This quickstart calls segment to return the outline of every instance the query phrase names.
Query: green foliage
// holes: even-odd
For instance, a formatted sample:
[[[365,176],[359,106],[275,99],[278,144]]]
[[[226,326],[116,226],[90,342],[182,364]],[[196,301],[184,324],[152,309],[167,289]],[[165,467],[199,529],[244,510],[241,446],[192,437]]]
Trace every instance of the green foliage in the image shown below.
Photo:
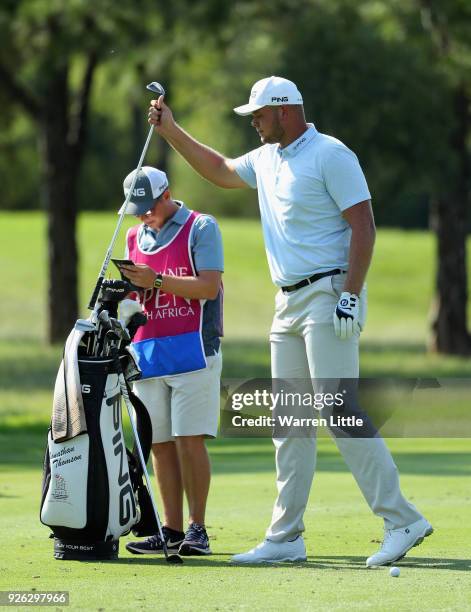
[[[287,29],[288,37],[282,59],[282,74],[301,84],[307,117],[314,121],[319,130],[340,138],[357,153],[367,175],[372,193],[377,217],[380,223],[395,224],[400,218],[404,225],[415,225],[424,219],[428,196],[434,191],[446,170],[448,156],[443,155],[443,145],[449,132],[450,101],[445,84],[439,73],[427,60],[426,54],[411,41],[402,37],[387,15],[373,19],[361,13],[361,4],[342,0],[327,4],[315,0],[303,3],[301,15],[290,15]]]
[[[372,189],[378,223],[393,225],[426,226],[430,198],[448,181],[452,182],[457,162],[448,142],[454,126],[453,88],[459,81],[469,83],[469,4],[460,0],[446,3],[424,2],[326,0],[221,3],[210,0],[196,3],[180,0],[161,10],[150,0],[116,3],[105,0],[93,6],[83,0],[44,2],[4,2],[0,11],[1,56],[15,62],[20,82],[38,96],[44,83],[45,68],[59,58],[70,64],[71,113],[83,73],[85,55],[92,49],[100,58],[92,93],[88,144],[79,185],[79,197],[81,209],[116,208],[121,203],[121,181],[136,162],[145,137],[148,99],[143,84],[154,79],[164,82],[177,119],[199,139],[233,157],[259,145],[249,120],[234,116],[232,107],[246,100],[252,82],[268,74],[281,74],[296,81],[303,92],[308,117],[320,130],[338,136],[358,154]],[[0,91],[2,136],[0,140],[0,173],[7,178],[1,208],[33,208],[37,206],[38,181],[35,125],[23,119],[24,111]],[[193,207],[234,216],[256,216],[258,212],[253,191],[218,191],[200,179],[180,158],[172,154],[170,164],[173,189]],[[164,145],[152,144],[146,163],[161,163]]]
[[[2,178],[2,197],[0,201],[0,208],[21,209],[37,209],[40,205],[39,188],[39,172],[37,154],[37,146],[35,134],[35,129],[28,116],[6,111],[10,118],[8,124],[0,133],[0,171]],[[12,110],[6,103],[6,108]]]

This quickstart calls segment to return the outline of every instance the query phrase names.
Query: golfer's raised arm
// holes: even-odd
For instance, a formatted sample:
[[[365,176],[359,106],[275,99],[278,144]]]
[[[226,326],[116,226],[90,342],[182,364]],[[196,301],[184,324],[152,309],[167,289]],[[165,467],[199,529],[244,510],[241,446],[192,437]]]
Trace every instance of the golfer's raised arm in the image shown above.
[[[249,186],[239,177],[232,164],[232,160],[225,157],[221,154],[196,140],[176,123],[170,109],[165,103],[162,96],[157,100],[152,100],[148,115],[150,124],[155,126],[155,130],[204,178],[220,187],[227,188],[241,188]]]

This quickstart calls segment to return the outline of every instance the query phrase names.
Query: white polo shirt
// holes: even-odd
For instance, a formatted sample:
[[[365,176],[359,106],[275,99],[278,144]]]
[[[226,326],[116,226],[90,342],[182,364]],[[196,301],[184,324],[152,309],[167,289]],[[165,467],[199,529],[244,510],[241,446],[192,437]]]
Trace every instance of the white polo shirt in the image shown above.
[[[291,285],[314,274],[337,268],[347,270],[351,232],[350,227],[341,215],[342,211],[357,203],[371,198],[365,177],[355,154],[340,141],[330,136],[318,132],[312,123],[296,141],[283,148],[276,144],[266,144],[234,160],[234,166],[238,174],[250,187],[258,189],[258,196],[267,257],[273,282],[278,286]]]

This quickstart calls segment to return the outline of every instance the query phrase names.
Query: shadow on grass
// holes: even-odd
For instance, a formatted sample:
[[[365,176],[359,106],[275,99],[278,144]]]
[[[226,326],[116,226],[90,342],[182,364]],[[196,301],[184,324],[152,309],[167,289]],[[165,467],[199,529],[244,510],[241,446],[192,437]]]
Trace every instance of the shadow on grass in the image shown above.
[[[275,475],[275,465],[274,450],[270,440],[262,442],[270,444],[264,448],[248,446],[248,440],[238,440],[233,449],[234,440],[226,441],[220,440],[221,447],[220,452],[215,448],[210,446],[213,470],[214,474],[251,473],[272,471]],[[441,452],[437,453],[429,452],[420,453],[406,452],[394,453],[394,458],[401,474],[416,475],[457,476],[471,477],[471,453],[461,452]],[[331,451],[323,449],[318,452],[316,471],[336,473],[349,471],[340,453],[334,449]],[[231,445],[230,452],[224,449],[225,441]]]
[[[424,344],[409,342],[382,342],[364,341],[361,346],[363,360],[362,373],[363,377],[425,376],[429,377],[440,376],[466,377],[471,375],[471,363],[469,359],[449,358],[427,355]],[[63,347],[59,345],[52,347],[32,342],[11,343],[3,341],[0,345],[0,389],[8,391],[26,392],[30,390],[48,390],[52,392]],[[270,374],[270,349],[268,339],[252,340],[224,340],[223,345],[224,362],[223,369],[223,378],[268,378]]]
[[[340,571],[344,570],[377,571],[389,571],[389,567],[370,569],[365,566],[365,556],[308,556],[308,561],[296,563],[289,562],[254,564],[232,564],[229,559],[219,560],[220,556],[231,556],[241,551],[219,552],[208,557],[183,557],[183,566],[197,569],[203,567],[222,567],[233,568],[234,570],[255,569],[262,571],[275,571],[280,568],[289,568],[300,571],[318,569]],[[396,563],[401,568],[460,571],[467,572],[471,571],[471,563],[470,559],[442,558],[412,557]],[[150,559],[141,557],[132,558],[126,557],[111,561],[103,561],[100,563],[135,566],[137,565],[156,566],[168,565],[162,556]]]
[[[471,363],[468,358],[452,357],[446,357],[428,353],[424,344],[415,342],[399,341],[374,341],[368,340],[362,342],[360,360],[362,376],[375,378],[384,377],[433,377],[438,376],[461,377],[471,377]],[[270,378],[270,348],[268,338],[264,340],[246,340],[242,341],[232,340],[226,340],[223,344],[224,363],[223,370],[223,378]]]
[[[360,344],[362,352],[376,355],[391,352],[400,353],[408,355],[423,355],[427,354],[426,347],[424,343],[417,342],[397,341],[392,340],[383,342],[382,341],[368,340],[362,340]]]
[[[222,378],[270,378],[270,348],[268,338],[265,340],[246,340],[242,341],[230,340],[223,341],[223,367]]]
[[[12,343],[0,342],[0,389],[14,393],[13,400],[15,411],[2,410],[0,397],[0,463],[16,466],[42,467],[43,458],[54,383],[62,350],[61,346],[47,347],[38,343],[28,342]],[[209,444],[215,474],[267,472],[274,473],[274,453],[271,439],[219,439]],[[231,340],[223,341],[224,363],[223,377],[234,378],[259,378],[268,377],[270,372],[269,340]],[[394,370],[393,364],[402,362],[407,365],[409,357],[413,359],[412,363],[420,365],[418,374],[432,376],[438,373],[429,371],[424,346],[414,343],[377,343],[366,341],[362,349],[373,370],[362,373],[366,376],[397,376],[402,370]],[[421,453],[405,452],[395,455],[400,471],[409,474],[470,475],[470,457],[464,453]],[[347,469],[339,453],[321,450],[317,470],[328,472],[345,472]],[[25,413],[18,410],[33,390],[50,390],[50,406],[40,406]],[[452,371],[454,376],[467,375],[471,372],[470,361],[454,359],[438,361],[447,373]],[[387,355],[383,361],[381,354]]]
[[[6,343],[2,343],[2,349],[0,353],[0,389],[7,391],[17,391],[23,393],[32,390],[51,390],[52,393],[56,376],[63,350],[61,346],[48,347],[37,343],[28,343],[12,344],[11,350]]]
[[[55,381],[63,350],[62,346],[47,347],[38,343],[29,343],[11,344],[3,342],[0,354],[0,390],[5,391],[15,391],[22,393],[32,390],[50,390],[52,395]],[[232,378],[268,378],[270,374],[270,349],[268,341],[225,341],[223,345],[224,362],[223,377]]]
[[[471,571],[471,559],[414,557],[407,557],[402,560],[395,563],[397,566],[402,568],[406,567],[410,568],[462,571]],[[365,566],[365,557],[355,556],[316,556],[311,558],[315,565],[328,569],[367,569]],[[367,571],[377,571],[382,569],[388,571],[388,567],[381,568],[369,569]]]
[[[446,356],[428,352],[424,343],[403,340],[397,341],[392,340],[383,341],[363,340],[360,345],[360,369],[363,377],[446,377],[471,377],[471,362],[468,357]]]
[[[408,557],[397,563],[402,567],[406,567],[424,569],[439,569],[465,571],[471,571],[471,560],[469,559],[432,558],[427,558]]]
[[[211,457],[213,474],[268,473],[275,475],[274,449],[270,439],[219,439],[207,442]],[[0,426],[0,465],[8,466],[13,469],[28,467],[42,469],[48,423],[37,423],[20,426]],[[463,452],[423,452],[419,453],[409,452],[398,452],[394,457],[401,473],[418,475],[457,476],[471,476],[471,454]],[[342,458],[335,448],[331,450],[321,448],[318,454],[317,470],[321,472],[349,472]]]

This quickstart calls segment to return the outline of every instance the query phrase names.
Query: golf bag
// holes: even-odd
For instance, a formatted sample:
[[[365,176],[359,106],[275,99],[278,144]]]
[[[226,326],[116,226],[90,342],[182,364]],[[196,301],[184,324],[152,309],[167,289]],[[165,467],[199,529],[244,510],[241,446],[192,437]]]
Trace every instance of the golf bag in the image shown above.
[[[55,386],[53,415],[48,435],[44,464],[40,521],[51,528],[54,541],[54,555],[55,559],[101,560],[117,558],[119,550],[119,537],[132,531],[137,537],[157,533],[157,526],[148,489],[143,482],[143,471],[135,447],[132,453],[126,448],[122,429],[121,402],[124,383],[136,416],[136,426],[144,458],[147,462],[151,447],[152,427],[146,408],[131,391],[129,383],[138,378],[140,374],[128,349],[130,337],[126,334],[127,342],[117,341],[99,354],[90,354],[90,346],[100,346],[96,341],[97,329],[84,330],[85,322],[79,320],[69,336]]]

